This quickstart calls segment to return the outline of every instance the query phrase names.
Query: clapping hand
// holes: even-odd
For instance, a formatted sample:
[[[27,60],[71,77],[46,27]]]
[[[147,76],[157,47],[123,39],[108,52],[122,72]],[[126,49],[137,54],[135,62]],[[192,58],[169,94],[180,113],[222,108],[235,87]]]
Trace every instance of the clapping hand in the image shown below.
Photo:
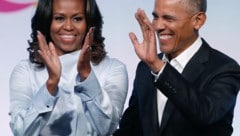
[[[78,72],[80,77],[81,77],[81,80],[85,80],[88,76],[91,70],[90,62],[91,58],[91,52],[92,48],[91,46],[93,42],[93,37],[94,29],[95,28],[91,27],[85,38],[85,41],[81,50],[81,51],[78,62],[77,67]]]
[[[56,94],[57,86],[61,76],[61,64],[57,53],[56,52],[54,44],[51,41],[48,45],[45,38],[42,34],[42,33],[38,31],[38,35],[37,36],[39,44],[39,48],[38,52],[45,65],[46,65],[49,76],[47,82],[46,81],[47,88],[52,95],[54,95]]]

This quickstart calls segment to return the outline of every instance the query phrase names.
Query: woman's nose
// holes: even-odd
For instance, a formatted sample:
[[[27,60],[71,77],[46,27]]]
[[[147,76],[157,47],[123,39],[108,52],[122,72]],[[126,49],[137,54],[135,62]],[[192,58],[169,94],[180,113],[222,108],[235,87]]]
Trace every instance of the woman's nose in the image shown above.
[[[73,25],[71,20],[69,19],[70,20],[66,20],[66,22],[64,24],[64,29],[69,30],[67,31],[73,30]]]

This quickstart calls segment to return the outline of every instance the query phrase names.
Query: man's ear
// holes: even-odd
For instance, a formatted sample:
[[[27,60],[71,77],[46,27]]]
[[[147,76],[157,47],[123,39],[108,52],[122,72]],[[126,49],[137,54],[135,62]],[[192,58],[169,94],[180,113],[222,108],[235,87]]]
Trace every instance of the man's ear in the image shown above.
[[[199,30],[204,24],[206,20],[206,14],[204,12],[200,12],[195,15],[194,16],[193,25],[195,30]]]

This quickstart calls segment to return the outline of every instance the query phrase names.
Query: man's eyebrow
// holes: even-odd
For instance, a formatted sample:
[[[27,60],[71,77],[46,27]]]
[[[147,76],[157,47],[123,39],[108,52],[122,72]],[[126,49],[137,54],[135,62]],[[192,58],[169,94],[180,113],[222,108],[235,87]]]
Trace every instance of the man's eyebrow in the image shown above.
[[[158,17],[158,15],[154,12],[152,12],[152,16],[154,17]]]

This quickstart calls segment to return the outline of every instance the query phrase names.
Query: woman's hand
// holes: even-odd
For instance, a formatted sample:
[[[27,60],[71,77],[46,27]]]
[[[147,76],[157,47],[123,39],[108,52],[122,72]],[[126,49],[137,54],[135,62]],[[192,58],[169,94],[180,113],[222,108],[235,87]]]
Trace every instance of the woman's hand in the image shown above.
[[[38,35],[37,36],[39,44],[39,48],[38,52],[45,65],[46,65],[49,76],[49,77],[46,83],[47,88],[52,95],[54,95],[56,94],[57,86],[59,82],[61,75],[61,64],[58,56],[56,52],[54,44],[51,41],[48,45],[45,38],[42,34],[42,33],[38,31]]]
[[[86,79],[91,71],[90,61],[91,59],[91,46],[93,42],[93,37],[94,29],[95,28],[91,27],[85,38],[85,41],[81,50],[77,66],[77,70],[79,75],[80,76],[82,81]]]

